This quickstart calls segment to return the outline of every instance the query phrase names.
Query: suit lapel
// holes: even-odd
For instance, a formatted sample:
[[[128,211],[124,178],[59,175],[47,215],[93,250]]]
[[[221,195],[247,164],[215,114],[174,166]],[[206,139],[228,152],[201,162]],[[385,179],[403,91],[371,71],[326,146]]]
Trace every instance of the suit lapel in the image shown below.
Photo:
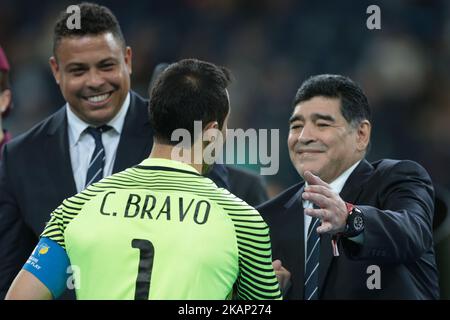
[[[364,158],[348,178],[340,194],[341,198],[345,201],[351,203],[355,203],[362,191],[366,180],[371,174],[373,168]],[[333,254],[331,240],[331,235],[325,234],[321,236],[320,258],[319,271],[319,298],[323,292],[323,288],[327,274],[333,259]]]
[[[56,189],[59,194],[58,198],[63,199],[67,197],[67,195],[74,195],[77,191],[72,171],[67,128],[67,119],[65,107],[62,107],[55,115],[52,119],[47,133],[48,137],[46,140],[44,147],[47,165],[48,175],[51,179],[54,186],[59,186]]]
[[[298,257],[293,261],[300,261],[296,274],[299,274],[299,279],[294,280],[302,287],[299,291],[300,296],[299,299],[303,299],[303,287],[305,267],[305,259],[304,226],[304,214],[303,207],[301,203],[301,195],[303,192],[304,185],[301,185],[300,189],[286,202],[285,207],[286,211],[284,213],[286,217],[294,217],[298,218],[298,223],[295,223],[295,235],[298,235],[294,240],[296,244],[292,246],[290,250],[295,250],[295,255]],[[286,219],[286,221],[296,221],[291,219]]]
[[[130,100],[130,106],[126,116],[122,133],[120,139],[113,168],[113,173],[119,172],[133,166],[138,164],[147,157],[149,156],[153,142],[153,133],[149,122],[147,102],[131,91]]]
[[[357,200],[363,189],[363,187],[366,181],[371,175],[373,168],[364,158],[349,177],[346,182],[340,194],[341,198],[346,202],[353,203]]]

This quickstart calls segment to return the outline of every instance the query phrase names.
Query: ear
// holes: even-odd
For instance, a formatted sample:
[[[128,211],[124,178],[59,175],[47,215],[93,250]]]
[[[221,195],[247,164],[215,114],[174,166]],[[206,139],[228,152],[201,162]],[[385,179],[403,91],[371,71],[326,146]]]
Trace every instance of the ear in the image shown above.
[[[132,50],[128,45],[125,49],[125,57],[124,55],[125,62],[127,66],[128,72],[131,76],[132,72]]]
[[[202,137],[203,142],[207,145],[217,140],[218,135],[222,133],[219,129],[218,122],[216,121],[212,121],[208,123],[202,131]]]
[[[5,112],[11,104],[12,94],[10,89],[7,89],[0,93],[0,114]]]
[[[207,124],[203,130],[204,131],[211,129],[215,129],[219,130],[218,122],[216,121],[212,121],[208,123]]]
[[[55,57],[53,55],[51,58],[50,56],[49,62],[53,75],[57,84],[59,85],[60,83],[61,77],[59,65]]]
[[[362,151],[366,150],[370,140],[371,130],[371,123],[367,120],[363,120],[358,126],[356,130],[357,130],[357,139],[356,143],[357,149],[358,151]]]

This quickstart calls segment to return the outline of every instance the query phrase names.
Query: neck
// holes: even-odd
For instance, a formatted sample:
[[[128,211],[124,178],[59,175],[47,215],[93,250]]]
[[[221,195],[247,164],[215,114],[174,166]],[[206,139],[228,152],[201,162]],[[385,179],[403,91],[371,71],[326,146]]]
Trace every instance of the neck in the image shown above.
[[[196,164],[192,161],[193,155],[188,157],[184,156],[185,152],[189,155],[193,154],[190,149],[183,149],[177,146],[167,145],[169,144],[164,144],[158,143],[155,139],[149,158],[159,158],[171,160],[176,160],[187,164],[193,167],[197,172],[202,173],[202,164]],[[172,155],[178,156],[180,158],[173,157]]]

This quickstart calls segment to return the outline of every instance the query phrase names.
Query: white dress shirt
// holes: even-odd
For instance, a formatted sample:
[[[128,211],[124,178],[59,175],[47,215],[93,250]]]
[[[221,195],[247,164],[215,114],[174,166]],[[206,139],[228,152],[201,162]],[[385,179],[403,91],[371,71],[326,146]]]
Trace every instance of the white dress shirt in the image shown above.
[[[68,130],[69,146],[71,162],[74,179],[76,184],[77,192],[80,192],[85,189],[86,177],[89,165],[90,159],[95,148],[95,140],[91,135],[85,132],[85,129],[91,125],[78,118],[67,103],[66,108],[68,124]],[[102,134],[102,141],[105,151],[105,164],[103,172],[104,177],[111,175],[116,156],[117,149],[127,112],[129,108],[130,100],[130,93],[128,93],[124,102],[119,112],[112,120],[106,124],[113,128]]]
[[[361,161],[361,159],[345,171],[337,178],[329,184],[332,190],[337,193],[340,193],[348,178]],[[312,218],[311,216],[304,214],[304,234],[305,256],[305,262],[306,260],[306,256],[307,248],[306,250],[307,242],[307,237],[308,231]],[[313,203],[310,201],[302,199],[303,208],[313,208]],[[305,182],[305,187],[309,185]]]

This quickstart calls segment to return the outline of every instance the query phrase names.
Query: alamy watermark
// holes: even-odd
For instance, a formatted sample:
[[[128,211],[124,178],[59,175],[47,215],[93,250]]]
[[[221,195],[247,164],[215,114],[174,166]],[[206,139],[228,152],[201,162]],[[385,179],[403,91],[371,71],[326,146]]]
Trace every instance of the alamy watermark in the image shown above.
[[[369,290],[373,290],[375,289],[380,290],[381,288],[381,270],[379,266],[377,265],[371,265],[367,267],[366,272],[366,273],[371,275],[367,278],[366,285]]]
[[[366,19],[366,25],[369,30],[380,30],[381,28],[381,10],[379,6],[375,5],[371,5],[367,7],[366,12],[366,13],[371,15]]]
[[[66,22],[66,25],[69,30],[77,29],[81,29],[81,11],[79,6],[77,5],[70,5],[68,8],[67,6],[66,13],[72,14],[67,18]]]
[[[175,129],[171,136],[171,141],[175,142],[179,142],[173,150],[170,159],[185,162],[193,161],[196,165],[204,163],[211,165],[215,163],[222,164],[261,164],[260,175],[275,175],[279,169],[279,129],[248,129],[244,131],[243,129],[228,129],[226,133],[225,153],[223,152],[224,140],[223,136],[220,130],[216,129],[209,129],[202,133],[202,121],[194,121],[194,137],[202,136],[202,141],[206,142],[210,142],[204,149],[198,142],[191,150],[191,144],[193,140],[190,132],[186,129]]]
[[[66,285],[69,290],[80,289],[81,287],[81,270],[79,266],[73,265],[69,265],[67,268],[66,273],[69,275],[66,282]]]

